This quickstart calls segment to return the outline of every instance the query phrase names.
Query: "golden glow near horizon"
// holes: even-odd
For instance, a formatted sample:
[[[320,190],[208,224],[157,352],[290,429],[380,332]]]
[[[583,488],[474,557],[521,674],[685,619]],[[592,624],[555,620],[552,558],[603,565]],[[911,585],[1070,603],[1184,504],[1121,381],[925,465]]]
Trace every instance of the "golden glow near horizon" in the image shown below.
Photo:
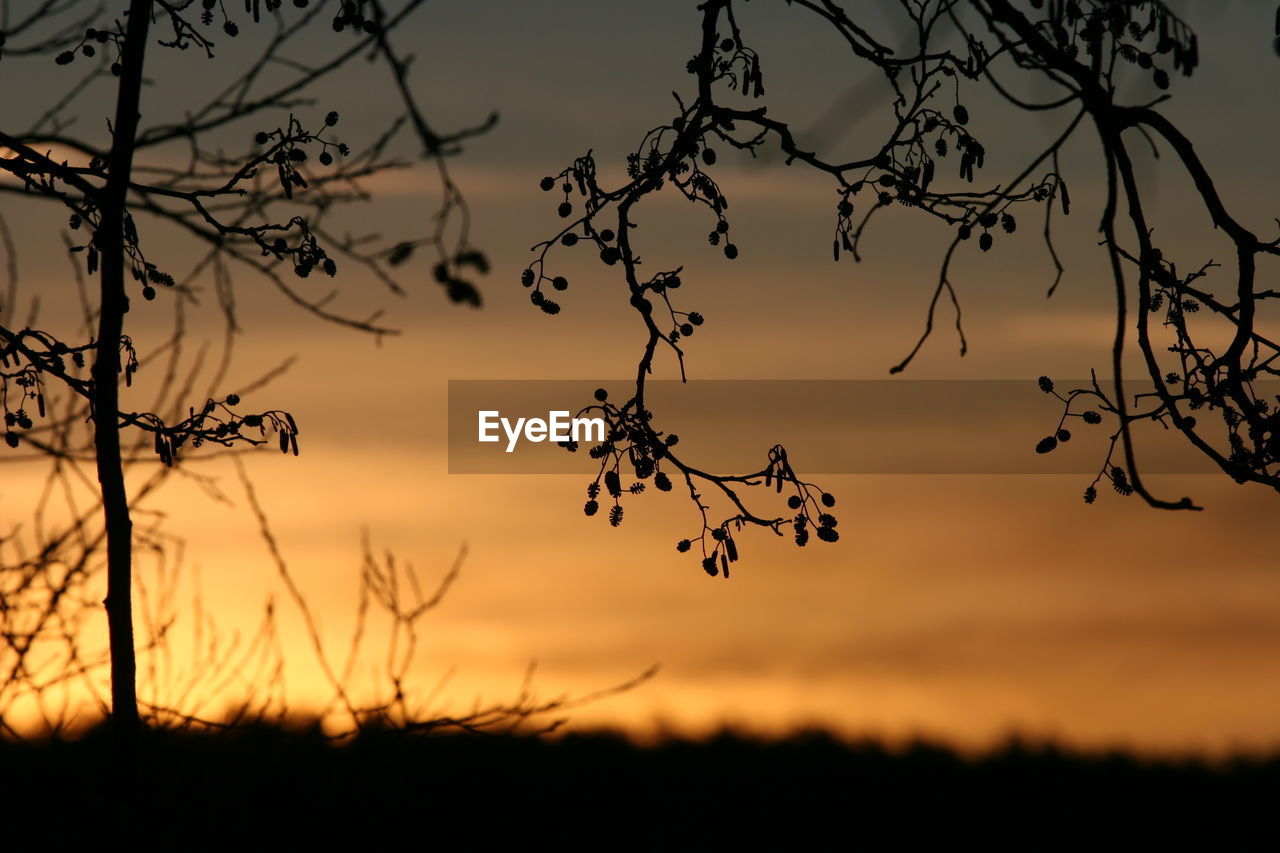
[[[709,578],[673,545],[696,521],[679,495],[647,494],[631,502],[625,524],[617,530],[580,512],[587,471],[578,476],[449,476],[443,440],[447,342],[425,336],[369,348],[350,363],[373,374],[358,411],[332,397],[333,372],[318,341],[280,389],[302,426],[302,456],[254,455],[246,460],[288,564],[315,613],[329,654],[342,662],[354,624],[361,537],[416,566],[425,588],[432,588],[465,544],[468,550],[457,584],[425,623],[410,685],[411,701],[426,702],[442,677],[449,676],[428,707],[444,714],[515,697],[531,660],[538,664],[534,687],[542,697],[588,694],[627,680],[660,662],[659,676],[633,690],[573,710],[573,723],[703,731],[725,722],[768,731],[819,723],[849,735],[931,736],[979,747],[1015,731],[1091,746],[1118,744],[1159,751],[1261,748],[1275,743],[1280,632],[1280,586],[1261,519],[1275,509],[1266,498],[1212,477],[1155,478],[1200,497],[1210,510],[1176,520],[1114,495],[1089,508],[1080,503],[1081,476],[1008,477],[850,476],[821,478],[840,501],[843,537],[838,545],[797,549],[764,533],[747,538],[746,557],[729,581]],[[269,595],[275,601],[290,707],[304,713],[331,698],[303,625],[278,579],[230,465],[214,460],[196,468],[215,477],[234,505],[215,504],[195,483],[175,483],[152,505],[170,514],[167,530],[186,539],[187,567],[200,569],[204,611],[231,645],[253,637]],[[384,634],[372,628],[352,682],[370,696],[380,687]],[[172,635],[177,673],[193,641],[192,615],[184,609]],[[214,716],[245,687],[234,676],[202,712]],[[408,381],[414,389],[397,397],[380,386]],[[1228,562],[1219,555],[1223,540],[1237,549]]]

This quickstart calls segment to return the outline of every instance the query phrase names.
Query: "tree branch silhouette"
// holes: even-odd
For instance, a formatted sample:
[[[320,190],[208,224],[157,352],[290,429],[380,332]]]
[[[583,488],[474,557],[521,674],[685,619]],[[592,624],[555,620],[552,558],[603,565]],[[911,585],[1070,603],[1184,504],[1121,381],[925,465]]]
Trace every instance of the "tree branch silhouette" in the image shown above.
[[[810,147],[772,107],[741,104],[764,99],[763,58],[748,44],[735,16],[739,0],[707,0],[698,6],[700,48],[686,66],[695,83],[688,101],[676,92],[677,117],[650,129],[627,161],[629,182],[612,189],[599,186],[591,152],[540,185],[559,197],[558,214],[569,223],[533,248],[534,260],[521,276],[535,306],[554,316],[570,283],[550,268],[560,250],[587,244],[621,274],[627,298],[645,327],[634,390],[615,406],[601,390],[596,407],[614,430],[591,454],[602,464],[588,491],[587,515],[598,513],[601,478],[613,502],[610,522],[621,523],[621,495],[641,491],[649,478],[662,491],[672,487],[664,468],[683,477],[702,521],[701,534],[679,542],[681,552],[699,542],[706,571],[716,575],[738,557],[732,534],[750,524],[780,532],[786,517],[748,508],[745,486],[790,486],[797,544],[806,544],[808,530],[835,542],[835,519],[822,510],[835,500],[796,476],[781,447],[772,448],[767,467],[749,474],[723,475],[702,471],[673,452],[645,406],[645,384],[660,346],[673,354],[682,380],[686,378],[686,341],[703,321],[701,313],[678,310],[671,294],[684,283],[681,268],[641,275],[632,212],[646,198],[667,188],[707,211],[715,225],[707,240],[733,262],[740,254],[726,215],[729,195],[713,177],[719,145],[754,156],[776,148],[784,160],[830,176],[837,194],[832,256],[860,260],[867,222],[887,207],[904,206],[953,231],[927,308],[922,334],[889,373],[905,371],[932,336],[943,297],[953,306],[961,356],[967,351],[959,294],[950,270],[957,253],[975,243],[984,254],[1017,229],[1020,208],[1044,204],[1042,239],[1054,271],[1048,294],[1054,294],[1066,270],[1053,244],[1053,203],[1070,213],[1070,200],[1058,155],[1089,118],[1106,166],[1107,199],[1098,224],[1116,290],[1116,331],[1110,359],[1111,391],[1097,383],[1061,396],[1046,376],[1040,386],[1067,404],[1057,430],[1035,447],[1046,454],[1071,437],[1065,418],[1115,422],[1102,469],[1084,495],[1091,502],[1104,475],[1120,494],[1138,493],[1150,506],[1165,509],[1198,509],[1189,497],[1171,500],[1156,496],[1143,480],[1132,426],[1144,420],[1171,426],[1233,478],[1280,488],[1280,415],[1250,384],[1261,375],[1275,375],[1276,346],[1258,330],[1256,289],[1256,257],[1280,252],[1280,240],[1262,241],[1231,216],[1188,138],[1157,109],[1167,93],[1135,105],[1118,101],[1117,80],[1136,74],[1161,93],[1171,88],[1173,72],[1190,75],[1200,62],[1196,34],[1161,0],[908,0],[888,10],[906,46],[895,50],[859,21],[866,11],[828,1],[792,0],[793,13],[816,16],[856,61],[879,73],[889,86],[890,129],[854,157]],[[1213,264],[1180,278],[1173,257],[1186,249],[1155,246],[1124,132],[1135,131],[1154,149],[1169,147],[1192,182],[1209,220],[1236,245],[1236,303],[1228,306],[1193,285]],[[1054,141],[1026,161],[1008,182],[971,189],[988,158],[963,101],[964,88],[984,83],[1015,111],[1070,114]],[[1202,305],[1235,326],[1231,341],[1221,353],[1196,343],[1186,318]],[[1047,81],[1061,91],[1043,102],[1024,101],[1007,82],[1015,75]],[[1220,413],[1226,434],[1212,435],[1186,411],[1205,407]],[[1141,381],[1124,376],[1124,361],[1133,338],[1149,374]],[[728,501],[725,521],[712,520],[702,494],[708,490]],[[1160,311],[1176,342],[1167,348],[1150,327],[1150,315]],[[1156,407],[1134,408],[1128,400],[1137,381]],[[1090,400],[1097,408],[1072,413],[1075,399]],[[1127,311],[1134,294],[1140,307],[1135,319]],[[635,482],[621,482],[624,459]],[[1136,282],[1126,278],[1126,262],[1136,267]],[[944,176],[946,162],[954,163],[955,178]],[[1133,234],[1121,234],[1121,219],[1127,219]],[[1124,467],[1112,461],[1118,445]],[[958,32],[964,46],[948,46]]]
[[[16,565],[6,565],[6,613],[22,623],[5,626],[13,679],[22,680],[35,643],[68,614],[65,598],[86,588],[98,548],[105,547],[112,692],[110,709],[122,756],[132,754],[140,726],[132,601],[135,549],[154,528],[136,529],[129,509],[175,471],[189,477],[182,464],[193,451],[210,443],[225,449],[277,444],[282,452],[298,454],[298,425],[288,411],[242,411],[241,396],[258,390],[278,369],[239,393],[221,391],[237,326],[233,266],[260,276],[316,317],[375,335],[396,333],[377,319],[347,316],[326,306],[333,296],[304,296],[287,279],[338,275],[336,255],[361,265],[397,295],[407,293],[394,274],[423,244],[435,251],[434,276],[452,302],[480,306],[480,295],[471,278],[488,270],[488,259],[470,244],[467,204],[444,161],[461,152],[463,142],[494,127],[496,114],[475,127],[445,133],[431,130],[407,73],[410,59],[393,52],[390,37],[425,0],[409,0],[390,11],[378,0],[321,3],[250,0],[242,10],[208,0],[131,0],[118,18],[97,4],[49,1],[7,20],[0,51],[9,62],[18,57],[54,58],[58,66],[91,66],[24,131],[9,126],[0,131],[0,169],[10,177],[0,191],[63,206],[71,233],[86,236],[71,250],[88,340],[68,341],[16,318],[16,250],[4,227],[10,279],[0,318],[0,400],[7,446],[28,448],[55,460],[50,486],[64,487],[88,458],[95,462],[100,507],[71,507],[72,523],[30,552],[20,546]],[[330,135],[340,116],[312,107],[313,87],[369,52],[387,67],[427,159],[435,163],[444,197],[429,233],[379,248],[364,237],[334,239],[322,223],[337,206],[367,197],[362,181],[406,165],[389,152],[405,120],[397,117],[360,152]],[[158,48],[194,49],[195,59],[211,62],[239,36],[242,24],[270,28],[261,52],[214,97],[189,105],[182,121],[141,124],[144,62]],[[203,274],[211,276],[226,329],[222,353],[202,404],[190,405],[204,353],[184,379],[180,376],[184,304],[195,300],[190,283]],[[132,299],[152,300],[171,297],[177,323],[172,339],[141,353],[125,330]],[[175,276],[149,260],[145,248],[152,225],[173,225],[207,247],[186,276]],[[106,80],[116,96],[108,147],[69,132],[78,100]],[[310,25],[328,24],[348,45],[316,64],[288,57]],[[122,404],[120,388],[148,366],[160,367],[155,411],[131,411]],[[148,460],[162,462],[130,495],[125,471]],[[49,575],[62,549],[78,538],[72,569],[59,579]],[[229,133],[253,141],[244,155],[224,154]],[[92,448],[78,447],[73,435],[86,419],[93,424]],[[167,620],[148,622],[149,643],[163,644]],[[186,149],[185,166],[165,159],[175,145]],[[61,637],[74,660],[78,647],[69,627]],[[96,301],[88,295],[84,276],[100,278]],[[90,534],[92,512],[102,513],[102,531]],[[289,68],[282,84],[267,68]],[[101,661],[77,665],[82,675]]]

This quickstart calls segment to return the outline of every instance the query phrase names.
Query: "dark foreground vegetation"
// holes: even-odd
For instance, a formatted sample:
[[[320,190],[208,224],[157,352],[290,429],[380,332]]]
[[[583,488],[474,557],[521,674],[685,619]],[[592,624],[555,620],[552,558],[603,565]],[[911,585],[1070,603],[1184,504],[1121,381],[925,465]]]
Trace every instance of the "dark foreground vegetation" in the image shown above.
[[[338,745],[317,734],[263,727],[219,732],[149,732],[144,739],[135,795],[124,804],[102,798],[111,756],[110,731],[96,729],[73,741],[0,745],[10,826],[65,842],[80,834],[107,835],[126,813],[135,849],[183,849],[278,842],[283,850],[309,839],[330,850],[341,839],[360,839],[359,850],[394,842],[409,849],[663,849],[763,847],[778,849],[915,849],[919,841],[942,850],[967,840],[1031,850],[1061,846],[1111,849],[1118,841],[1145,850],[1151,842],[1199,840],[1214,848],[1276,849],[1280,757],[1223,761],[1143,759],[1121,754],[1081,754],[1050,746],[1013,742],[981,756],[967,756],[932,744],[893,748],[874,742],[847,743],[816,731],[768,741],[725,732],[703,741],[671,740],[645,747],[610,733],[571,734],[553,739],[510,735],[416,735],[370,732]]]

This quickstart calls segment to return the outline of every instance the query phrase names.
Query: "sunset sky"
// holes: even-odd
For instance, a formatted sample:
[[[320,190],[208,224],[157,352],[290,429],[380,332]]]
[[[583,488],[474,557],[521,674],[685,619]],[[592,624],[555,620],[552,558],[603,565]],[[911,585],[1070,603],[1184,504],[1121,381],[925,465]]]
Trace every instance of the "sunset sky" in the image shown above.
[[[1280,747],[1280,565],[1274,555],[1280,496],[1218,475],[1152,475],[1152,490],[1170,499],[1189,494],[1205,512],[1173,514],[1109,492],[1087,507],[1080,498],[1091,474],[833,474],[829,459],[791,457],[838,499],[841,541],[799,549],[765,531],[746,533],[732,579],[710,578],[673,544],[698,529],[697,511],[679,491],[627,501],[627,518],[618,530],[580,511],[593,470],[584,457],[576,474],[449,474],[449,380],[578,379],[624,390],[645,339],[619,274],[584,250],[559,249],[557,268],[572,281],[557,317],[530,306],[519,271],[531,260],[529,246],[558,232],[554,195],[537,188],[590,148],[614,181],[645,131],[675,115],[671,91],[688,96],[692,78],[683,70],[698,43],[693,2],[429,2],[396,43],[417,55],[411,77],[432,122],[442,130],[481,122],[491,110],[501,116],[491,132],[449,162],[473,212],[473,242],[491,257],[493,272],[479,281],[486,304],[479,310],[447,304],[424,256],[401,275],[411,287],[403,299],[351,266],[339,273],[339,307],[362,316],[385,308],[384,320],[403,332],[379,341],[305,316],[257,278],[236,281],[241,327],[232,374],[223,394],[295,354],[298,362],[245,402],[252,410],[288,409],[301,426],[299,458],[257,453],[244,459],[284,555],[318,616],[327,645],[344,649],[354,614],[363,530],[375,548],[412,563],[429,588],[466,546],[456,586],[426,623],[413,688],[424,698],[448,672],[434,705],[441,712],[514,697],[531,660],[540,695],[584,694],[625,681],[659,662],[661,670],[637,689],[573,710],[572,724],[700,730],[726,723],[774,731],[814,722],[846,734],[901,738],[917,733],[977,747],[1016,733],[1149,751],[1220,751]],[[939,224],[896,210],[870,226],[863,263],[831,262],[832,182],[774,157],[758,161],[724,151],[715,169],[742,257],[732,263],[705,241],[711,222],[668,192],[646,201],[637,216],[639,251],[657,270],[684,266],[684,303],[708,318],[687,343],[690,378],[740,380],[1025,380],[1030,407],[1044,403],[1043,418],[984,421],[969,410],[895,422],[893,411],[855,419],[832,439],[908,458],[921,441],[941,456],[974,429],[987,447],[1002,447],[1015,466],[1037,471],[1033,449],[1059,413],[1034,387],[1042,374],[1065,380],[1104,374],[1113,332],[1113,297],[1096,234],[1102,205],[1096,136],[1085,126],[1062,160],[1073,211],[1055,241],[1068,269],[1059,291],[1046,301],[1051,269],[1038,210],[985,256],[962,250],[953,273],[965,310],[969,353],[961,359],[946,308],[938,330],[906,374],[889,378],[920,330],[949,232]],[[1277,131],[1267,93],[1280,68],[1271,44],[1272,4],[1229,2],[1173,4],[1200,34],[1201,69],[1176,81],[1167,108],[1216,174],[1227,203],[1259,234],[1274,233]],[[216,478],[229,503],[214,502],[196,482],[178,478],[147,505],[169,514],[166,529],[185,540],[185,566],[198,569],[206,608],[221,630],[246,635],[255,629],[268,596],[275,596],[293,700],[300,707],[326,696],[301,621],[286,596],[227,459],[191,460],[192,469]],[[867,73],[801,10],[773,0],[752,0],[740,17],[744,39],[762,55],[770,111],[798,132],[823,127],[820,145],[859,156],[877,141],[887,107]],[[17,235],[24,311],[37,293],[49,324],[68,323],[62,211],[5,195],[0,210]],[[339,215],[351,230],[398,238],[428,229],[439,196],[432,164],[420,164],[367,182],[371,199]],[[988,146],[978,184],[1015,176],[1037,145],[1047,144],[1071,116],[1016,114],[970,84],[971,128]],[[1141,163],[1163,240],[1187,267],[1228,257],[1203,214],[1189,215],[1188,184],[1148,153]],[[355,146],[383,129],[397,113],[386,72],[363,67],[314,91],[316,104],[298,109],[341,113],[337,136]],[[184,99],[214,85],[197,75],[222,67],[195,54],[153,53],[143,125],[181,114]],[[17,63],[0,63],[9,110],[33,117],[72,78],[51,62],[13,92]],[[8,526],[28,516],[43,467],[0,466],[0,518]],[[762,463],[779,415],[723,425],[748,450],[742,470]],[[129,314],[127,330],[144,351],[171,322],[165,294]],[[177,274],[192,251],[175,233],[155,228],[152,251]],[[76,132],[104,140],[106,106],[89,96],[76,104]],[[1104,429],[1078,433],[1071,449],[1086,468],[1105,453]],[[217,341],[220,319],[210,298],[192,310],[193,337]],[[174,653],[181,657],[191,641],[190,614],[181,608]],[[147,406],[146,375],[124,406]],[[382,664],[375,642],[356,684]],[[1229,269],[1205,286],[1227,288]],[[668,359],[657,378],[679,378]],[[1156,94],[1135,84],[1135,102]],[[319,33],[317,57],[333,46]]]

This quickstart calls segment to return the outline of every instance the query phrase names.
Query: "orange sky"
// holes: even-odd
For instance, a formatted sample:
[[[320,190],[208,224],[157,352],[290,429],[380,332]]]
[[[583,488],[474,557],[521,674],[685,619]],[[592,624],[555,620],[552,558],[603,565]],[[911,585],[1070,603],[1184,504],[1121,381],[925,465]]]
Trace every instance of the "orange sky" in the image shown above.
[[[711,579],[672,546],[697,524],[686,499],[650,494],[631,500],[621,529],[580,514],[588,476],[450,476],[444,449],[448,379],[600,378],[630,374],[642,333],[605,268],[566,254],[562,268],[574,283],[554,319],[534,310],[517,281],[529,247],[559,225],[536,181],[594,145],[612,172],[627,144],[668,113],[667,91],[681,85],[684,48],[643,39],[613,45],[615,64],[596,62],[597,44],[535,63],[527,42],[555,38],[554,27],[585,27],[570,3],[552,4],[537,33],[521,40],[522,13],[487,40],[470,35],[475,13],[457,2],[426,14],[420,83],[440,95],[442,123],[499,108],[505,119],[455,166],[475,213],[475,241],[494,258],[481,312],[444,305],[423,264],[409,271],[422,285],[398,302],[355,273],[344,279],[340,306],[385,307],[404,334],[380,344],[298,315],[252,280],[240,284],[243,327],[231,387],[294,353],[300,363],[250,404],[293,411],[302,429],[300,458],[265,454],[247,461],[286,557],[316,610],[326,641],[341,649],[351,626],[361,532],[436,580],[464,543],[469,550],[458,585],[428,621],[414,683],[423,696],[453,667],[436,707],[452,711],[515,694],[527,664],[536,659],[541,694],[584,693],[626,680],[660,661],[660,675],[634,691],[574,711],[574,722],[700,728],[726,721],[767,729],[817,721],[851,734],[925,734],[976,745],[1016,731],[1083,744],[1170,750],[1274,747],[1280,740],[1280,583],[1270,537],[1277,496],[1215,477],[1153,478],[1152,486],[1173,497],[1192,493],[1208,510],[1173,516],[1109,494],[1089,508],[1079,500],[1088,476],[829,476],[820,481],[840,498],[841,542],[798,550],[761,532],[747,538],[732,580]],[[811,174],[726,159],[721,174],[743,258],[731,265],[705,245],[703,224],[670,200],[649,204],[638,237],[660,269],[685,264],[688,302],[709,319],[690,344],[690,373],[699,378],[880,378],[918,333],[944,233],[887,216],[865,264],[830,263],[830,188]],[[1080,376],[1105,365],[1112,303],[1094,246],[1098,193],[1087,141],[1065,163],[1077,213],[1058,244],[1071,269],[1059,295],[1047,303],[1048,265],[1030,225],[989,258],[964,256],[958,268],[972,353],[961,361],[946,321],[909,376],[964,379]],[[323,685],[228,463],[214,460],[197,467],[215,476],[236,505],[215,504],[191,483],[174,482],[158,502],[201,573],[205,606],[225,632],[252,633],[268,594],[279,601],[291,696],[305,706]],[[1220,122],[1196,113],[1245,74],[1232,49],[1249,25],[1248,5],[1231,4],[1227,18],[1204,22],[1205,81],[1194,77],[1182,118],[1224,173],[1224,193],[1264,230],[1273,174],[1235,167],[1233,120],[1275,123],[1219,96]],[[429,169],[371,185],[376,198],[348,221],[381,229],[423,225],[435,207]],[[57,281],[66,263],[42,229],[62,214],[22,218],[25,280]],[[19,520],[31,504],[32,475],[9,465],[0,470],[0,519]],[[1179,240],[1203,233],[1203,223],[1179,217],[1181,185],[1160,179],[1161,225]],[[993,150],[1051,132],[1008,115],[990,120]],[[442,64],[473,61],[471,89],[430,87]],[[332,93],[345,116],[374,111],[354,81]],[[782,64],[798,57],[808,30],[770,32]],[[138,341],[168,322],[160,307],[130,315]],[[1039,434],[1009,430],[1009,453],[1027,457]],[[786,65],[778,90],[803,92],[796,68]],[[630,117],[610,92],[637,92]],[[185,246],[166,241],[155,253],[181,260]],[[218,318],[197,313],[197,332],[213,334]],[[796,94],[798,107],[820,112],[821,98]],[[187,618],[176,632],[179,656],[192,629]],[[692,14],[672,14],[692,39]],[[1189,258],[1219,251],[1209,238]],[[350,139],[365,125],[342,124]]]

